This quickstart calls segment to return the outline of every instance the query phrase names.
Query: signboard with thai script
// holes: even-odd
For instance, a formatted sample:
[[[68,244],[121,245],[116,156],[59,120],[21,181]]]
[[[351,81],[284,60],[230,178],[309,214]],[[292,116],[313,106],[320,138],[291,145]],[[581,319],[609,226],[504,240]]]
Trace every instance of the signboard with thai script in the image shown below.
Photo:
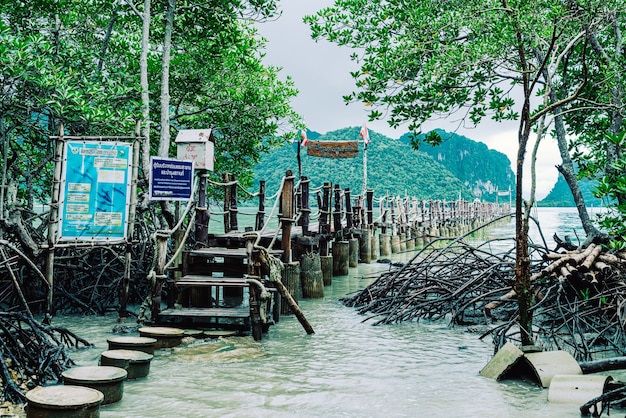
[[[190,200],[192,193],[193,171],[193,161],[183,161],[175,159],[171,159],[155,157],[151,157],[150,198],[153,200]]]
[[[175,141],[177,146],[177,160],[193,161],[195,169],[213,171],[214,167],[214,139],[212,129],[188,129],[184,130],[180,130]]]
[[[97,141],[67,141],[65,145],[61,182],[60,205],[59,239],[66,241],[72,240],[81,241],[103,241],[126,238],[132,167],[132,146],[128,143]]]
[[[309,140],[307,144],[307,155],[316,157],[329,158],[354,158],[358,156],[358,141],[313,141]]]

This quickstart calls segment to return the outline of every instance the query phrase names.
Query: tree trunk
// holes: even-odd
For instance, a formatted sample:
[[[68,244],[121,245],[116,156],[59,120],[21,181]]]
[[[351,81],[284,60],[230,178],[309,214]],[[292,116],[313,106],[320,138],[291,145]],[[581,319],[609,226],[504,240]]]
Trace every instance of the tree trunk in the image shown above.
[[[563,176],[569,187],[573,197],[578,213],[580,219],[588,240],[598,237],[603,235],[593,224],[589,216],[584,199],[577,180],[573,163],[570,155],[566,138],[566,133],[563,118],[560,113],[560,108],[554,110],[555,118],[555,125],[556,137],[562,161],[561,165],[557,166],[558,170]],[[554,103],[558,101],[555,93],[551,91],[550,100]]]
[[[162,69],[161,76],[161,95],[160,99],[161,115],[161,123],[160,138],[158,150],[158,155],[162,157],[169,157],[170,135],[170,115],[169,111],[170,101],[169,82],[170,70],[172,35],[175,14],[176,0],[168,0],[168,6],[166,16],[164,33],[163,52],[161,65]]]
[[[532,304],[532,297],[530,275],[530,262],[528,244],[528,218],[523,213],[523,197],[522,193],[523,185],[523,168],[526,150],[531,131],[530,102],[530,89],[526,80],[524,84],[525,97],[518,134],[518,149],[516,165],[516,199],[515,216],[516,238],[516,256],[514,289],[517,295],[519,311],[519,322],[521,341],[521,345],[532,345],[532,312],[530,308]]]
[[[142,170],[145,180],[149,181],[149,171],[145,168],[149,167],[150,155],[150,119],[149,110],[150,106],[149,97],[148,68],[148,64],[147,60],[149,49],[149,40],[151,8],[151,0],[144,0],[144,10],[142,16],[142,39],[140,61],[140,79],[142,106],[142,116],[143,122],[142,137],[142,156],[141,160],[144,170]]]

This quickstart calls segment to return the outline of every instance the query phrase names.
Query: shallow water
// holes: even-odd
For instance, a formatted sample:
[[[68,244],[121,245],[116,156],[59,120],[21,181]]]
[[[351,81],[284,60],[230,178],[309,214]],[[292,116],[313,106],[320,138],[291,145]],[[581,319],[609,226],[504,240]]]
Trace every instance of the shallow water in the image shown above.
[[[351,270],[349,276],[333,278],[333,286],[326,287],[324,299],[300,301],[300,306],[316,333],[308,336],[295,317],[284,317],[257,343],[250,337],[237,337],[214,340],[195,340],[177,348],[156,351],[148,378],[125,382],[124,396],[121,402],[101,407],[101,418],[124,417],[459,417],[579,417],[578,405],[547,403],[548,391],[528,383],[514,381],[496,382],[479,376],[479,371],[491,358],[494,349],[489,338],[482,342],[476,334],[466,332],[462,327],[450,328],[447,323],[410,323],[395,325],[373,326],[353,309],[342,305],[338,299],[365,287],[372,279],[362,279],[364,275],[389,267],[374,262]],[[81,365],[96,365],[101,352],[107,349],[106,339],[115,335],[110,331],[117,324],[115,316],[105,317],[58,317],[55,324],[66,326],[94,344],[93,348],[75,351],[72,357]],[[549,223],[565,222],[568,229],[573,225],[570,217],[562,218],[563,209],[550,210],[550,216],[540,213],[545,234]],[[512,223],[495,227],[503,234]],[[623,380],[619,374],[613,373],[614,377]]]

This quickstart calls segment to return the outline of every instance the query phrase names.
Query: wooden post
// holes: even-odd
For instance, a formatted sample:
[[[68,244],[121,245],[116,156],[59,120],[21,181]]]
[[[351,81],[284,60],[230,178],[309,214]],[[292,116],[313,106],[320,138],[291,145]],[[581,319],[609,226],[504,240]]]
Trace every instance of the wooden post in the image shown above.
[[[224,185],[225,183],[224,190],[224,233],[227,233],[231,231],[230,224],[230,212],[229,208],[230,202],[230,187],[226,184],[228,184],[229,177],[228,173],[223,173],[222,178]]]
[[[284,284],[288,293],[292,296],[293,303],[297,304],[298,300],[302,299],[301,269],[299,262],[293,262],[289,263],[284,263],[285,268],[282,275]],[[287,315],[293,313],[293,312],[287,299],[282,298],[281,302],[281,315]]]
[[[48,283],[47,295],[45,309],[45,316],[48,317],[52,311],[54,276],[55,241],[59,217],[59,205],[61,186],[61,177],[63,156],[64,144],[64,127],[62,121],[59,125],[59,135],[55,143],[54,166],[54,172],[49,219],[47,241],[48,247],[47,251],[46,268],[45,276]]]
[[[342,237],[342,224],[341,220],[342,216],[341,209],[341,192],[339,184],[335,184],[334,189],[334,202],[333,221],[334,231],[336,237]]]
[[[321,262],[319,254],[315,253],[309,253],[302,256],[301,261],[301,274],[303,297],[306,298],[323,298],[324,294],[323,281],[323,276],[321,268]]]
[[[291,170],[287,170],[281,196],[281,219],[282,239],[281,243],[283,252],[284,262],[291,262],[291,230],[293,222],[293,189],[294,177]]]
[[[118,320],[122,321],[126,318],[128,297],[131,274],[132,256],[132,248],[137,201],[137,192],[138,174],[140,158],[140,122],[137,120],[135,132],[135,140],[133,144],[133,157],[131,177],[131,182],[127,233],[127,237],[125,247],[125,266],[120,299],[120,308],[118,314]]]
[[[352,213],[351,194],[350,188],[346,188],[344,189],[345,203],[346,225],[347,232],[348,231],[350,236],[352,236],[353,221],[352,217]]]
[[[386,227],[388,211],[386,207],[386,203],[388,199],[388,197],[386,197],[382,199],[381,198],[380,202],[381,222],[382,220],[381,234],[386,234],[387,232],[387,225]]]
[[[361,230],[360,241],[360,261],[368,265],[371,261],[371,231],[366,228]]]
[[[262,230],[264,226],[265,214],[265,202],[266,184],[265,180],[261,180],[259,184],[259,196],[258,211],[256,216],[255,229],[257,231]]]
[[[380,252],[380,242],[379,237],[375,235],[375,230],[371,230],[371,241],[370,246],[371,256],[371,260],[377,260],[379,256]]]
[[[380,255],[383,256],[387,256],[391,255],[392,252],[391,247],[391,236],[387,234],[380,234],[379,239],[379,243]]]
[[[329,216],[330,198],[330,192],[331,186],[329,182],[324,182],[322,189],[322,197],[321,201],[320,210],[319,231],[322,236],[320,238],[320,256],[329,256],[328,241],[328,235],[330,232]]]
[[[392,236],[396,234],[397,231],[396,224],[397,221],[395,211],[395,199],[396,198],[392,197],[390,202],[391,220],[392,229],[391,234]]]
[[[229,182],[231,182],[230,189],[229,217],[230,219],[230,231],[238,231],[238,218],[237,195],[237,185],[236,176],[231,174],[229,177]]]
[[[358,266],[359,256],[359,240],[356,238],[352,238],[348,240],[349,246],[349,267],[356,267]]]
[[[374,193],[373,189],[368,189],[366,193],[366,201],[367,221],[367,225],[369,229],[373,226],[373,193]]]
[[[208,226],[210,215],[208,210],[206,194],[207,181],[206,176],[206,170],[199,170],[197,174],[199,177],[198,203],[196,207],[195,228],[195,238],[197,242],[206,246],[208,245]]]
[[[311,213],[309,202],[309,192],[310,180],[306,176],[302,176],[300,181],[301,193],[301,211],[300,224],[302,228],[302,235],[306,236],[310,235],[309,227],[310,223],[310,211]]]
[[[333,275],[344,276],[349,274],[349,241],[335,241],[333,244]]]
[[[154,323],[157,319],[160,312],[161,298],[162,287],[166,277],[165,274],[165,267],[167,255],[167,243],[170,235],[165,234],[157,234],[157,257],[155,269],[156,278],[154,280],[152,289],[151,300],[152,301],[151,312],[152,322]]]
[[[334,252],[333,255],[325,256],[320,256],[320,262],[322,274],[323,284],[324,286],[328,286],[332,285],[333,271],[333,266]]]

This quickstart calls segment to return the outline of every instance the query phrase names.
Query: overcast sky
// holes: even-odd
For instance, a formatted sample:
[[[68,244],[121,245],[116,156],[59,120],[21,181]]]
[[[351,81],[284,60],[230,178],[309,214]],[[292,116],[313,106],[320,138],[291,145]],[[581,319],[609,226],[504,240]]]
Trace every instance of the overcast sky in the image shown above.
[[[349,59],[351,51],[347,48],[342,48],[323,40],[315,42],[311,39],[309,27],[302,22],[303,16],[313,14],[325,7],[332,5],[333,0],[292,0],[281,2],[282,16],[275,21],[259,24],[258,29],[267,40],[265,64],[284,68],[281,73],[284,77],[291,75],[300,93],[291,103],[295,111],[304,116],[308,129],[322,133],[353,126],[360,126],[367,121],[367,112],[365,106],[357,103],[346,105],[342,98],[354,90],[354,82],[349,73],[359,68]],[[435,128],[440,128],[460,134],[477,141],[483,142],[490,148],[505,153],[515,165],[517,149],[517,122],[498,123],[487,120],[477,128],[469,128],[459,127],[459,122],[451,119],[431,121],[422,126],[423,133]],[[537,166],[537,199],[545,197],[556,181],[557,175],[555,165],[561,163],[555,140],[545,139],[541,146]],[[399,138],[407,129],[393,130],[385,120],[366,123],[369,129],[392,138]],[[530,176],[530,169],[525,167],[525,179],[524,194],[528,195]]]

